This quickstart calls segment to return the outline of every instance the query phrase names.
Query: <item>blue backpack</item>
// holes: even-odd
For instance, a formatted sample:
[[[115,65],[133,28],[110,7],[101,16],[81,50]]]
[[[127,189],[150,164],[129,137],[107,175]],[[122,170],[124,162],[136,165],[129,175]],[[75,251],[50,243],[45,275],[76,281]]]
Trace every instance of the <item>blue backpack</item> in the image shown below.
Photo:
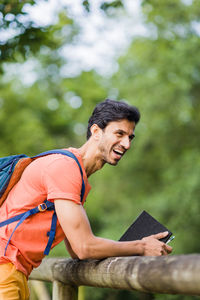
[[[83,178],[83,172],[79,162],[75,155],[71,151],[66,150],[55,149],[57,150],[52,150],[44,152],[35,156],[29,157],[23,154],[19,155],[16,155],[0,158],[0,207],[5,200],[9,192],[12,188],[19,180],[26,166],[36,159],[40,157],[52,154],[61,154],[70,157],[75,160],[79,167],[82,179],[81,202],[83,201],[83,197],[85,192],[85,186]],[[8,219],[0,223],[0,228],[13,222],[19,221],[15,227],[7,243],[4,254],[5,255],[9,243],[15,231],[20,225],[26,219],[30,216],[48,210],[54,211],[52,218],[51,224],[51,228],[47,235],[49,238],[43,254],[48,255],[55,237],[56,230],[57,216],[55,210],[54,203],[46,200],[36,207],[29,210],[25,212]]]

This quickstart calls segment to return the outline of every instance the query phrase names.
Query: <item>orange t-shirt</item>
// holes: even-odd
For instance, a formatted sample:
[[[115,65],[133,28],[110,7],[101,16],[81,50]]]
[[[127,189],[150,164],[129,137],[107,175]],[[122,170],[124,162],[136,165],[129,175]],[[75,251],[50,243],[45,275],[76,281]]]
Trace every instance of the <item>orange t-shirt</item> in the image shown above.
[[[23,173],[21,178],[18,183],[14,186],[0,210],[0,222],[29,210],[40,204],[45,200],[54,201],[54,199],[65,199],[73,201],[81,206],[80,198],[82,185],[82,179],[79,167],[74,159],[60,154],[52,154],[37,159],[27,166]],[[15,222],[0,228],[0,264],[8,262],[12,262],[17,268],[27,276],[31,273],[33,267],[37,267],[41,263],[48,240],[47,232],[50,230],[53,211],[46,211],[35,214],[26,219],[16,230],[9,244],[6,253],[4,257],[4,251],[8,240],[13,230],[17,223]],[[77,149],[73,148],[67,149],[73,152],[79,161],[83,171],[83,176],[85,184],[85,193],[82,206],[91,188],[87,179],[83,164],[82,159]],[[52,248],[62,241],[65,237],[64,233],[58,221],[57,220],[56,235],[53,243]]]

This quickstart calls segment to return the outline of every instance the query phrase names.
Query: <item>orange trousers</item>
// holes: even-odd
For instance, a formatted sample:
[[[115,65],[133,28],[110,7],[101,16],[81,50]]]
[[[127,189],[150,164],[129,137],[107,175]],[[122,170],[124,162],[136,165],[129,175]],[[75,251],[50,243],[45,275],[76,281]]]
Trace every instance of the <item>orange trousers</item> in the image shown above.
[[[15,266],[11,263],[6,263],[4,264],[0,264],[0,300],[28,300],[29,298],[29,290],[26,275],[21,272],[17,270]]]

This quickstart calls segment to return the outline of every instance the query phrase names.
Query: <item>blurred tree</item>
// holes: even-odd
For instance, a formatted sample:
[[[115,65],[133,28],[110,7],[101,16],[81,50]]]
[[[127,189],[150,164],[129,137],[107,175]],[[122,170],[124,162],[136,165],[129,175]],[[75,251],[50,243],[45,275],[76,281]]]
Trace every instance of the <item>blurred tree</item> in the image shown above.
[[[62,21],[56,26],[53,25],[49,26],[41,26],[35,23],[28,18],[27,19],[27,14],[24,9],[25,5],[36,5],[37,3],[43,1],[29,0],[20,1],[16,0],[2,0],[0,4],[0,31],[13,31],[13,37],[7,40],[2,40],[0,37],[0,67],[2,67],[2,63],[6,62],[17,61],[21,62],[29,57],[30,54],[36,54],[42,47],[46,46],[53,50],[59,49],[60,46],[69,41],[69,33],[65,30],[67,25],[71,25],[74,20],[67,18],[67,11],[66,7],[62,7]],[[123,2],[119,0],[108,2],[106,1],[99,4],[99,9],[104,10],[107,14],[111,10],[123,7]],[[90,12],[90,1],[82,1],[82,4],[88,14]],[[71,28],[75,29],[75,24]]]
[[[2,72],[0,85],[1,89],[0,101],[1,109],[0,115],[1,131],[1,155],[8,153],[18,153],[23,151],[31,154],[54,147],[62,147],[73,144],[75,146],[80,145],[80,140],[83,141],[85,136],[86,130],[87,119],[93,105],[106,95],[105,89],[101,87],[99,80],[99,76],[93,72],[83,73],[77,78],[65,78],[61,76],[61,68],[67,62],[60,54],[61,47],[71,42],[78,32],[78,27],[74,21],[68,17],[67,9],[63,8],[58,17],[58,21],[56,24],[44,27],[35,24],[26,18],[26,23],[22,17],[26,14],[23,11],[23,5],[28,3],[33,5],[36,1],[27,1],[17,6],[18,1],[12,1],[8,3],[6,1],[1,4],[1,16],[2,29],[14,28],[16,33],[13,38],[1,42],[1,54],[0,67]],[[29,72],[26,72],[27,67]]]
[[[135,38],[129,50],[119,61],[119,70],[113,77],[111,86],[118,91],[118,99],[126,99],[132,104],[138,106],[142,114],[142,118],[136,129],[136,138],[130,151],[120,164],[113,180],[113,172],[111,168],[104,168],[102,177],[99,173],[93,178],[94,184],[101,186],[94,198],[96,208],[89,206],[98,227],[97,212],[104,217],[104,227],[99,229],[105,236],[118,238],[122,229],[122,223],[129,225],[141,210],[145,209],[170,228],[177,238],[171,243],[174,248],[174,254],[199,252],[198,232],[200,224],[199,183],[198,173],[199,167],[199,158],[200,104],[199,98],[200,92],[200,60],[198,54],[200,43],[199,19],[200,9],[198,1],[151,1],[142,1],[143,14],[149,34],[147,37]],[[155,295],[155,299],[195,299],[191,296]],[[119,211],[124,211],[120,215],[119,223]],[[105,197],[107,201],[101,202]],[[109,202],[107,197],[109,193]]]
[[[90,180],[94,189],[88,198],[86,205],[95,233],[110,238],[118,239],[126,228],[144,208],[169,227],[175,233],[174,253],[184,253],[199,252],[198,229],[200,225],[198,196],[199,192],[198,173],[200,162],[199,155],[199,142],[200,108],[199,104],[200,84],[200,60],[198,53],[200,44],[199,35],[199,19],[200,9],[198,1],[182,0],[170,0],[162,1],[154,0],[142,1],[143,15],[149,35],[141,38],[135,38],[127,53],[119,59],[119,71],[111,78],[103,78],[94,71],[86,72],[72,78],[61,76],[62,65],[66,63],[60,55],[60,50],[64,44],[72,42],[79,31],[76,21],[69,18],[66,7],[61,11],[56,24],[44,27],[36,25],[24,18],[23,6],[28,3],[33,6],[37,1],[0,1],[0,25],[3,30],[15,28],[16,34],[8,40],[0,41],[0,151],[1,155],[21,153],[33,154],[51,148],[63,147],[69,145],[79,146],[84,140],[88,117],[96,103],[105,98],[107,94],[112,98],[123,99],[140,108],[142,115],[141,121],[136,129],[136,138],[133,143],[133,147],[122,160],[116,169],[107,165]],[[125,295],[127,299],[139,299],[139,295],[118,291],[96,290],[88,290],[88,299],[122,299]],[[101,7],[108,16],[114,16],[116,7],[122,8],[120,1],[106,2]],[[62,243],[51,255],[66,255]],[[31,70],[31,79],[22,74],[27,65]],[[90,12],[90,1],[83,1],[86,12]],[[169,299],[168,296],[154,295],[159,299]],[[170,296],[170,299],[179,299],[179,296]],[[190,296],[180,298],[190,300]]]
[[[198,154],[199,149],[200,107],[199,97],[200,93],[200,59],[197,54],[200,44],[198,25],[200,10],[198,1],[163,1],[142,1],[143,10],[147,27],[150,33],[149,37],[135,39],[126,55],[119,60],[119,71],[113,79],[113,83],[119,91],[119,97],[127,99],[140,108],[142,115],[142,119],[136,130],[137,145],[134,154],[126,164],[126,173],[133,178],[132,182],[125,180],[127,191],[133,190],[136,203],[149,210],[152,214],[156,215],[174,231],[176,238],[174,242],[175,248],[175,253],[188,253],[200,251],[198,239],[194,238],[200,225],[200,207],[198,199],[199,191],[199,182],[198,178],[199,158]]]

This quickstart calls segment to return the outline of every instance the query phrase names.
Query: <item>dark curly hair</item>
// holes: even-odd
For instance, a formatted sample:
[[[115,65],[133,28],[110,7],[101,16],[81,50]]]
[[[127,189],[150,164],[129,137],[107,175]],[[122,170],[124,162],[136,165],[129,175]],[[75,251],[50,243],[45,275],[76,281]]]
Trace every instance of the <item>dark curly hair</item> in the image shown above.
[[[109,122],[116,121],[124,119],[135,122],[136,125],[139,121],[140,117],[140,113],[138,109],[136,107],[128,105],[128,104],[122,101],[119,101],[107,99],[106,100],[96,105],[96,106],[88,122],[87,135],[87,139],[89,139],[91,135],[91,133],[90,129],[93,124],[97,124],[101,129],[103,129],[107,126]]]

